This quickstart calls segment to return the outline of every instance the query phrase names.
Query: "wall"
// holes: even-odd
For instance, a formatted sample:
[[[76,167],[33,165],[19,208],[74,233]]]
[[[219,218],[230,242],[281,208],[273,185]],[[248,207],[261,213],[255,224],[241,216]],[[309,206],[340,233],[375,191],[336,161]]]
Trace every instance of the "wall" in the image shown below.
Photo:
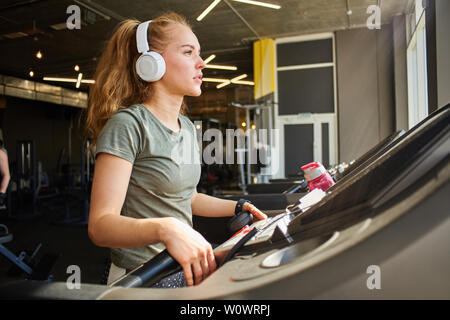
[[[385,25],[379,30],[371,30],[364,28],[340,31],[336,32],[337,85],[338,89],[338,117],[339,139],[339,162],[348,162],[359,157],[380,141],[395,132],[395,108],[393,64],[393,50],[392,25]]]

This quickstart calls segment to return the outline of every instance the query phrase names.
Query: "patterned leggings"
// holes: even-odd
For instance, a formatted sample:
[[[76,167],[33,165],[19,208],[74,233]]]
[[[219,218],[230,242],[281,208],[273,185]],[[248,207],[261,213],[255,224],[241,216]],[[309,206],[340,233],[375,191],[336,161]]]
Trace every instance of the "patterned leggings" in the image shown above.
[[[173,288],[186,287],[186,282],[183,271],[179,271],[162,279],[158,282],[153,285],[152,288]]]

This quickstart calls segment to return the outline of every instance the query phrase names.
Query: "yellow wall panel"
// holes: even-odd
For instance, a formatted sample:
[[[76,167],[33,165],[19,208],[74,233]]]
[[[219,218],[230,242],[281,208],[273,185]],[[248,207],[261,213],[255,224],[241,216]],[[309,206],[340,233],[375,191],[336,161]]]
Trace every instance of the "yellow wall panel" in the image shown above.
[[[273,39],[266,38],[261,40],[255,41],[253,46],[254,52],[254,95],[255,99],[258,99],[274,92],[274,50],[274,43]]]

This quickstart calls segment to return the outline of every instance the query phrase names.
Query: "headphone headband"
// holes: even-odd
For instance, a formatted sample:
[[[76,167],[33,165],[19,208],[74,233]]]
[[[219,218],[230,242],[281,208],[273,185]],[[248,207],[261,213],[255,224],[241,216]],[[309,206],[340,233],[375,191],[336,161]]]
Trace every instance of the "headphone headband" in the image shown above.
[[[137,48],[139,53],[141,53],[141,54],[150,50],[147,38],[148,27],[150,23],[153,20],[150,20],[145,22],[138,25],[136,38],[137,40]]]
[[[137,49],[141,56],[137,59],[135,67],[138,75],[142,80],[149,82],[153,82],[157,81],[162,78],[166,70],[166,67],[164,59],[159,53],[154,51],[150,51],[150,47],[148,43],[148,26],[152,20],[150,20],[145,22],[138,25],[136,33]]]

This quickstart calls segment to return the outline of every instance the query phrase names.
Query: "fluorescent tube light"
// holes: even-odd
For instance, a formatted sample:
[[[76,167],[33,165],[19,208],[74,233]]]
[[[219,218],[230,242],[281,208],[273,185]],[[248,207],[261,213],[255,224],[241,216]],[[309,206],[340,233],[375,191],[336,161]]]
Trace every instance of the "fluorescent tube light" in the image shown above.
[[[216,86],[217,89],[219,89],[225,86],[230,84],[232,82],[228,80],[229,81],[223,82],[223,83]]]
[[[80,85],[82,78],[83,74],[81,73],[79,73],[76,85],[76,88],[79,88],[80,86]]]
[[[233,0],[233,1],[245,3],[254,5],[266,7],[274,9],[280,9],[281,7],[281,6],[268,3],[258,1],[248,0]]]
[[[242,79],[248,76],[246,75],[248,74],[244,74],[242,75],[241,75],[230,80],[232,83],[233,83]]]
[[[228,79],[224,79],[212,78],[202,78],[202,81],[207,82],[225,82],[229,81]]]
[[[200,21],[213,9],[221,0],[214,0],[214,2],[210,4],[210,6],[206,7],[208,8],[204,10],[201,14],[201,15],[195,20]]]
[[[214,69],[231,70],[237,70],[237,67],[235,66],[231,66],[215,65],[208,64],[204,67],[207,68]]]
[[[71,82],[76,83],[77,81],[77,79],[64,78],[48,77],[44,77],[43,80],[46,81],[64,82]]]
[[[233,81],[234,84],[250,85],[254,85],[254,82],[250,81]]]
[[[213,54],[211,55],[206,59],[204,61],[205,64],[207,64],[211,61],[217,56]]]

